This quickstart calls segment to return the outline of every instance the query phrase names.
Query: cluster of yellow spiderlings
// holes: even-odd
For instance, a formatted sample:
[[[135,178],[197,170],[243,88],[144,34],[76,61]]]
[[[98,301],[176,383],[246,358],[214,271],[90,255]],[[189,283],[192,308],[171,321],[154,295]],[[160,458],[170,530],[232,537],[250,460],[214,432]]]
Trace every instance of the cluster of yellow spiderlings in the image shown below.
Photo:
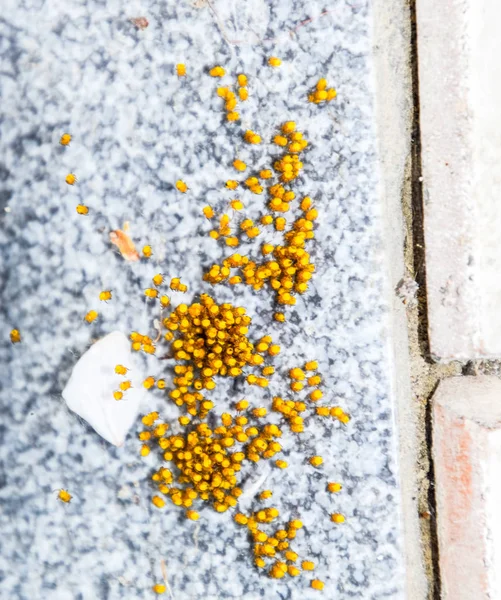
[[[294,293],[305,293],[308,288],[308,282],[316,268],[310,261],[310,255],[304,248],[287,244],[274,246],[265,242],[261,248],[262,256],[272,255],[272,259],[259,263],[239,254],[234,254],[223,260],[221,265],[214,264],[204,276],[204,280],[214,284],[226,281],[233,285],[241,283],[252,286],[256,290],[261,290],[267,282],[276,291],[278,304],[293,305],[297,302]],[[245,231],[248,237],[255,237],[257,228],[244,222]],[[243,277],[237,276],[231,276],[231,269],[239,268]],[[300,235],[293,235],[298,243],[304,244],[305,237]],[[279,219],[276,219],[276,227],[281,230],[282,225]],[[301,228],[300,218],[294,225]],[[275,320],[284,320],[282,315]]]
[[[294,368],[289,371],[289,376],[291,380],[290,388],[293,392],[300,393],[304,388],[305,384],[314,388],[308,395],[308,399],[312,402],[317,402],[323,397],[323,393],[318,387],[322,381],[321,376],[317,373],[306,377],[305,371],[317,371],[319,364],[315,361],[309,361],[304,365],[304,370],[298,367]],[[291,430],[296,433],[303,432],[304,425],[301,413],[308,409],[304,401],[285,400],[278,396],[273,398],[272,405],[272,410],[281,413],[288,422]],[[350,420],[350,416],[339,406],[329,407],[322,406],[316,408],[315,412],[319,416],[326,417],[330,416],[338,420],[343,424],[347,424]]]
[[[173,381],[175,388],[168,393],[170,397],[175,404],[180,407],[185,406],[188,413],[201,419],[205,418],[214,405],[212,401],[206,399],[198,390],[194,391],[188,389],[193,383],[193,365],[175,365],[174,370],[177,376]],[[146,389],[153,389],[155,382],[159,389],[166,389],[166,384],[164,379],[159,379],[156,383],[153,376],[149,376],[144,380],[143,385]],[[182,416],[178,420],[183,427],[190,423],[190,417]]]
[[[72,139],[72,136],[68,133],[64,133],[61,137],[59,143],[64,147],[69,146]],[[78,204],[76,207],[76,212],[81,215],[87,215],[89,211],[88,207],[82,204]],[[77,177],[72,172],[66,176],[65,181],[68,185],[74,185],[77,181]]]
[[[171,343],[172,356],[178,361],[187,361],[188,370],[182,375],[190,388],[214,390],[215,384],[213,377],[218,375],[236,377],[242,374],[244,368],[263,365],[264,358],[247,337],[251,320],[243,307],[236,307],[227,303],[219,305],[207,294],[202,294],[199,301],[190,305],[180,304],[162,323],[168,330],[164,338]],[[275,345],[268,345],[267,350],[270,355],[278,353],[279,347]]]
[[[259,568],[266,568],[268,559],[273,561],[268,573],[271,578],[282,578],[288,575],[294,577],[300,575],[301,571],[296,564],[300,556],[290,548],[290,540],[294,539],[298,530],[303,527],[303,523],[297,519],[290,521],[286,527],[277,529],[269,536],[263,529],[263,525],[273,522],[279,516],[279,512],[274,506],[254,512],[250,515],[239,513],[235,514],[234,519],[236,523],[247,527],[254,543],[254,564]],[[306,571],[314,569],[314,563],[310,561],[302,561],[302,569]],[[265,490],[260,495],[261,501],[270,498],[272,494],[270,490]]]
[[[292,380],[290,386],[291,390],[295,392],[300,392],[304,387],[304,381],[306,381],[309,386],[315,387],[319,385],[322,380],[320,375],[312,375],[308,377],[306,376],[305,371],[317,371],[318,367],[317,361],[309,361],[304,365],[304,370],[298,367],[290,369],[289,374],[290,379]],[[310,399],[314,401],[319,400],[322,396],[322,392],[319,390],[314,390],[310,395]]]
[[[317,371],[318,365],[317,361],[309,361],[304,366],[304,370],[297,367],[290,370],[289,375],[291,382],[290,387],[292,391],[299,392],[304,389],[305,384],[315,388],[308,395],[309,400],[313,402],[319,401],[323,396],[323,392],[318,387],[322,381],[322,377],[317,373],[306,377],[305,371]],[[335,418],[345,425],[350,421],[350,417],[341,407],[337,406],[331,407],[322,406],[315,409],[318,416]],[[288,418],[291,415],[295,416],[290,403],[285,402],[279,398],[274,398],[274,410],[278,410]],[[303,403],[294,403],[302,406]]]
[[[323,406],[316,408],[316,415],[324,417],[331,417],[340,421],[341,423],[346,424],[350,421],[350,417],[342,408],[338,406],[328,407]]]
[[[165,295],[160,295],[159,288],[164,282],[163,274],[159,273],[152,277],[152,281],[155,287],[151,288],[147,288],[143,291],[145,296],[150,299],[159,299],[162,307],[163,308],[167,307],[170,303],[170,298]],[[169,286],[172,291],[178,291],[184,293],[188,290],[187,285],[181,282],[180,278],[172,278],[170,282]]]
[[[244,74],[239,74],[237,77],[237,82],[239,87],[237,92],[240,100],[245,102],[248,98],[248,91],[247,87],[248,83],[248,79],[246,75]]]
[[[260,422],[268,414],[265,407],[251,408],[247,399],[235,403],[236,417],[226,412],[221,415],[219,424],[210,426],[206,422],[192,423],[192,416],[203,421],[215,404],[204,397],[199,390],[214,390],[216,376],[242,376],[246,367],[260,367],[262,376],[250,373],[245,376],[248,384],[267,388],[269,376],[274,374],[274,367],[265,363],[264,356],[274,357],[281,349],[266,335],[253,344],[247,336],[251,320],[244,309],[227,303],[219,305],[207,294],[202,294],[199,302],[179,305],[162,323],[168,330],[164,337],[171,343],[172,356],[176,360],[174,386],[168,395],[179,407],[184,406],[188,414],[177,419],[185,431],[180,434],[168,434],[169,424],[158,422],[159,414],[155,412],[145,415],[142,420],[147,429],[139,434],[142,456],[148,456],[152,442],[161,449],[165,461],[174,465],[175,471],[163,466],[151,476],[160,492],[152,498],[153,505],[163,509],[167,500],[186,509],[185,516],[191,520],[199,520],[199,513],[194,508],[194,500],[209,501],[217,512],[223,512],[236,507],[242,491],[239,485],[239,474],[244,463],[272,459],[283,449],[279,441],[283,431],[275,424]],[[278,509],[270,507],[247,516],[241,513],[234,515],[235,522],[247,526],[254,542],[255,566],[265,568],[268,560],[273,561],[267,573],[271,577],[298,576],[302,571],[314,570],[314,563],[305,559],[300,568],[295,564],[299,557],[288,545],[303,524],[298,520],[291,521],[287,526],[269,535],[263,531],[264,524],[271,523],[280,515]],[[305,382],[314,388],[308,395],[314,403],[323,396],[317,385],[321,383],[317,361],[308,361],[303,368],[296,367],[289,370],[292,391],[300,393]],[[288,420],[292,432],[301,433],[305,428],[300,414],[307,409],[305,402],[286,400],[276,397],[272,403],[272,410],[279,412]],[[143,345],[152,342],[147,337],[132,333],[133,343]],[[308,462],[314,467],[320,467],[324,460],[319,456],[311,456]],[[332,482],[326,487],[330,493],[341,491],[341,484]],[[149,376],[142,384],[148,389],[153,389],[156,380]],[[330,519],[335,523],[343,523],[344,516],[335,512]],[[284,469],[289,465],[285,460],[275,459],[275,467]],[[319,590],[323,584],[320,580],[312,580],[311,586]],[[261,500],[271,498],[271,491],[265,490],[260,495]],[[165,389],[166,385],[163,379],[157,382],[158,389]]]
[[[224,68],[218,65],[209,70],[209,72],[210,76],[215,77],[222,77],[224,76],[226,72]]]
[[[137,332],[131,332],[130,337],[132,343],[131,347],[133,351],[142,351],[148,354],[154,354],[156,350],[155,345],[153,341],[149,336],[141,334]]]
[[[188,288],[187,285],[182,283],[180,279],[181,278],[172,278],[170,284],[170,289],[174,291],[178,291],[182,293],[186,292]]]
[[[125,380],[120,382],[119,389],[113,392],[114,399],[118,401],[123,399],[123,394],[133,386],[130,380]],[[119,364],[115,366],[115,372],[117,375],[124,376],[126,375],[129,369],[122,365]]]
[[[236,121],[240,119],[240,115],[236,108],[237,108],[238,100],[245,101],[248,99],[248,77],[244,74],[239,74],[237,77],[237,91],[236,93],[227,86],[222,86],[217,88],[217,95],[225,101],[226,119],[231,122]],[[209,71],[209,74],[214,77],[221,77],[225,75],[225,70],[221,66],[217,66]]]
[[[338,92],[333,88],[327,88],[327,81],[325,78],[321,78],[317,83],[314,91],[308,95],[308,101],[314,103],[318,104],[324,102],[329,102],[336,98]]]
[[[314,238],[314,222],[318,216],[318,210],[313,207],[311,198],[305,196],[299,204],[304,216],[295,220],[287,231],[287,222],[284,217],[265,214],[260,219],[260,225],[264,226],[273,225],[276,231],[283,232],[284,243],[276,246],[269,243],[262,243],[261,252],[264,260],[259,262],[237,253],[223,260],[221,265],[213,265],[204,276],[205,280],[213,284],[227,282],[231,285],[243,283],[259,290],[267,283],[275,290],[278,303],[285,305],[294,305],[296,301],[295,294],[307,292],[309,281],[315,268],[305,247],[307,241]],[[272,212],[285,213],[290,210],[290,203],[296,196],[293,191],[284,187],[282,183],[288,183],[297,178],[303,166],[298,154],[306,148],[308,143],[301,132],[297,131],[295,122],[289,121],[282,125],[281,132],[274,137],[274,143],[286,149],[287,153],[273,163],[273,167],[281,182],[272,185],[267,188],[269,196],[268,207]],[[261,234],[261,228],[250,219],[245,219],[239,223],[239,236],[232,234],[229,215],[223,214],[220,218],[219,230],[212,230],[209,234],[213,239],[226,238],[225,243],[232,248],[238,246],[243,235],[251,240]],[[245,186],[254,193],[259,194],[263,193],[264,187],[260,180],[266,181],[272,177],[272,170],[261,170],[258,176],[248,177],[244,182]],[[261,137],[249,129],[244,135],[244,139],[250,143],[260,143]],[[234,199],[229,205],[236,210],[243,209],[243,202]],[[209,220],[215,216],[212,207],[208,206],[202,210]],[[246,170],[246,164],[238,159],[233,163],[236,170]],[[233,190],[239,185],[238,181],[228,180],[225,186]],[[277,321],[282,322],[286,319],[283,313],[279,313]],[[240,269],[240,275],[231,275],[231,269]]]
[[[273,164],[273,169],[281,174],[280,179],[283,183],[287,183],[297,178],[303,166],[302,162],[299,159],[299,153],[305,150],[308,145],[307,141],[303,136],[302,132],[296,131],[296,123],[292,121],[286,121],[281,128],[281,133],[274,136],[273,140],[274,144],[284,148],[289,152]]]
[[[283,433],[276,424],[252,425],[249,420],[263,418],[267,412],[265,408],[256,408],[248,411],[248,416],[241,414],[249,408],[247,400],[241,400],[234,405],[238,416],[222,413],[219,426],[211,428],[203,422],[191,428],[184,434],[168,435],[169,424],[158,422],[159,415],[156,411],[145,415],[142,420],[146,428],[138,435],[143,444],[140,455],[147,456],[150,451],[148,443],[155,442],[163,453],[163,459],[175,465],[177,475],[165,466],[160,468],[151,475],[160,493],[152,498],[152,504],[158,508],[164,508],[167,497],[174,505],[185,508],[186,518],[196,521],[200,515],[193,507],[195,499],[210,502],[217,512],[224,512],[237,506],[242,490],[239,486],[239,474],[245,461],[257,462],[263,459],[271,459],[283,448],[277,440]],[[236,523],[247,526],[254,543],[254,563],[259,568],[265,568],[268,561],[273,561],[267,573],[271,578],[296,577],[303,571],[311,571],[316,567],[312,561],[304,560],[297,567],[298,555],[289,547],[290,541],[303,526],[301,521],[296,519],[269,535],[263,529],[265,525],[271,523],[279,517],[279,511],[273,506],[249,514],[237,513],[233,517]],[[338,482],[332,482],[327,485],[328,492],[337,493],[343,488]],[[330,519],[335,523],[344,523],[344,516],[335,512]],[[321,457],[313,456],[309,461],[312,466],[319,467],[323,461]],[[258,495],[261,501],[272,497],[271,490],[264,490]],[[312,580],[311,586],[320,590],[324,584],[319,580]],[[189,417],[178,417],[182,426],[190,425]],[[283,469],[287,466],[286,461],[276,460],[276,466]],[[154,386],[154,379],[150,377],[144,382],[147,387]],[[258,344],[268,344],[267,340]],[[181,371],[183,376],[188,371]]]
[[[191,508],[195,499],[211,502],[216,512],[223,512],[236,506],[242,491],[238,486],[238,474],[245,460],[256,462],[264,458],[272,458],[282,447],[275,439],[281,435],[281,431],[276,425],[268,424],[260,427],[248,425],[250,420],[244,415],[239,415],[234,418],[226,412],[221,417],[221,425],[212,429],[205,423],[201,423],[183,435],[166,435],[168,428],[166,423],[155,424],[159,413],[151,413],[143,417],[143,424],[150,429],[139,433],[140,441],[155,441],[161,449],[165,461],[174,463],[177,470],[176,476],[168,469],[163,467],[153,474],[152,479],[157,484],[159,492],[170,499],[173,504],[187,508],[186,517],[192,520],[198,520],[199,514]],[[151,502],[161,509],[166,503],[162,496],[154,496]],[[140,452],[143,456],[149,454],[149,447],[147,452]]]
[[[83,319],[89,324],[93,322],[98,318],[99,314],[96,310],[89,310]],[[112,290],[103,290],[99,295],[99,300],[106,302],[112,299]]]
[[[246,130],[246,131],[243,136],[244,139],[247,143],[255,145],[259,144],[263,141],[260,135],[251,130]]]
[[[189,416],[179,416],[179,425],[190,428],[183,435],[167,435],[169,424],[156,422],[160,416],[154,411],[141,419],[147,429],[139,434],[142,456],[149,455],[151,442],[155,442],[162,451],[164,460],[175,464],[177,475],[163,466],[151,476],[162,496],[153,496],[152,503],[160,509],[165,505],[164,495],[176,505],[185,507],[187,519],[197,520],[199,515],[192,507],[194,500],[210,501],[219,513],[236,506],[242,491],[238,486],[238,474],[244,461],[254,462],[272,458],[282,449],[277,439],[283,434],[278,426],[272,423],[253,425],[248,421],[265,417],[268,411],[264,407],[249,409],[248,416],[241,414],[249,408],[248,400],[240,400],[235,406],[237,417],[225,412],[221,417],[221,425],[212,429],[204,421],[194,427]],[[204,420],[215,404],[200,393],[201,389],[214,390],[214,376],[241,376],[247,367],[261,367],[262,377],[251,373],[246,375],[247,384],[266,387],[275,367],[264,365],[264,355],[275,356],[281,349],[266,335],[254,345],[246,337],[251,320],[243,308],[226,304],[218,305],[208,295],[202,295],[200,303],[179,305],[163,322],[168,331],[164,338],[170,342],[174,358],[184,363],[175,365],[174,389],[168,393],[177,406],[185,406],[190,416]],[[264,243],[261,248],[262,255],[273,259],[259,263],[239,254],[233,254],[220,265],[214,265],[204,278],[211,283],[244,283],[260,290],[267,281],[276,292],[280,304],[295,304],[294,293],[304,293],[315,269],[304,247],[307,240],[314,239],[313,224],[318,215],[309,197],[304,197],[299,205],[304,214],[286,231],[287,222],[284,217],[268,214],[261,217],[260,224],[284,232],[284,244],[276,246]],[[302,526],[301,520],[293,520],[269,536],[262,528],[279,517],[279,510],[269,507],[246,516],[242,513],[234,514],[234,521],[247,527],[253,539],[256,567],[265,568],[267,559],[273,560],[269,573],[270,577],[298,576],[301,571],[296,565],[299,556],[288,545]],[[309,145],[293,121],[287,121],[272,141],[287,152],[272,164],[280,183],[265,188],[270,198],[267,206],[272,212],[287,213],[296,193],[282,186],[298,178],[303,167],[299,154]],[[313,403],[322,398],[319,374],[306,377],[304,371],[316,371],[318,365],[313,361],[300,368],[290,369],[291,391],[299,393],[306,383],[315,388],[308,395]],[[306,410],[306,403],[274,397],[271,408],[282,414],[293,432],[300,433],[305,429],[301,413]],[[328,87],[325,79],[320,79],[307,100],[314,103],[329,102],[337,96],[336,90]],[[244,180],[244,184],[253,194],[263,194],[266,180],[272,179],[273,171],[266,169]],[[238,121],[237,95],[226,86],[216,91],[225,100],[228,121]],[[239,238],[231,235],[229,215],[221,216],[219,230],[209,232],[212,238],[225,237],[228,246],[239,246]],[[155,342],[147,336],[134,331],[131,335],[132,349],[152,354],[156,352]],[[169,296],[159,296],[158,288],[163,282],[163,275],[153,276],[154,287],[145,289],[145,297],[159,300],[163,309],[170,304]],[[346,425],[350,417],[339,407],[316,407],[317,416],[331,416]],[[239,230],[251,240],[262,232],[249,218],[239,224]],[[247,77],[241,73],[237,78],[239,101],[248,99]],[[166,380],[149,377],[142,383],[146,389],[166,389]],[[133,385],[125,378],[113,395],[117,401]],[[243,136],[248,144],[261,144],[261,136],[248,129]],[[186,292],[188,287],[175,277],[169,285],[173,291]],[[208,71],[212,77],[223,77],[226,71],[219,65]],[[65,504],[73,498],[67,490],[60,490],[57,497]],[[233,210],[240,211],[245,207],[239,199],[232,199],[229,204]],[[308,458],[311,466],[320,467],[324,461],[319,455]],[[84,318],[89,324],[98,318],[98,311],[90,310]],[[246,171],[247,165],[237,158],[232,165],[239,172]],[[9,333],[13,344],[21,341],[20,332],[15,328]],[[99,296],[100,301],[112,300],[112,290],[103,290]],[[301,564],[302,571],[313,571],[315,564],[305,559]],[[328,492],[338,493],[342,484],[332,482],[327,485]],[[76,174],[70,172],[64,179],[69,186],[77,183]],[[188,185],[179,179],[175,186],[182,194],[188,191]],[[61,146],[68,146],[73,138],[66,132],[60,139]],[[179,78],[186,75],[186,65],[178,64],[175,69]],[[332,513],[331,521],[342,524],[345,519],[341,513]],[[282,62],[278,57],[270,57],[267,64],[277,68]],[[116,364],[115,373],[126,377],[128,368]],[[75,208],[78,214],[87,215],[90,208],[80,204]],[[325,586],[321,580],[313,579],[310,587],[320,590]],[[166,585],[156,584],[152,590],[159,594],[165,593]],[[152,257],[151,246],[145,245],[142,251],[144,258]],[[240,182],[229,179],[225,186],[234,191]],[[214,217],[213,208],[205,207],[203,211],[208,220]],[[275,312],[274,319],[278,322],[285,322],[285,313]],[[260,500],[271,498],[271,491],[266,490],[260,493]],[[243,277],[230,275],[232,268],[240,268]],[[287,468],[287,461],[275,460],[277,468]]]
[[[292,432],[301,434],[304,430],[304,422],[301,414],[307,410],[307,404],[303,401],[285,400],[277,395],[272,401],[272,410],[281,414],[288,423]],[[289,371],[289,375],[292,381],[290,387],[293,392],[300,392],[304,386],[303,382],[306,378],[303,369],[298,368],[294,368]],[[310,400],[317,401],[323,396],[322,392],[316,387],[309,395]],[[318,386],[321,381],[321,377],[317,374],[308,378],[308,384],[311,386]],[[318,367],[317,361],[311,361],[306,363],[305,368],[306,371],[315,371]]]
[[[167,331],[164,339],[170,343],[171,357],[175,360],[173,386],[167,393],[171,400],[187,412],[177,419],[183,430],[180,434],[168,434],[169,425],[158,421],[159,414],[155,412],[142,417],[146,429],[139,434],[142,456],[148,456],[153,445],[160,447],[165,461],[174,465],[174,469],[162,466],[151,476],[159,491],[151,500],[158,509],[166,505],[166,499],[185,509],[186,518],[197,521],[200,514],[193,508],[196,500],[210,502],[216,511],[223,512],[236,507],[242,491],[239,485],[239,473],[245,463],[274,458],[282,449],[278,439],[283,433],[276,424],[262,422],[269,411],[264,407],[252,408],[244,398],[235,404],[236,416],[223,412],[219,422],[204,422],[215,403],[202,395],[203,390],[214,391],[217,377],[245,377],[248,384],[266,388],[275,367],[265,363],[265,357],[274,357],[281,349],[268,335],[253,343],[247,338],[251,319],[243,308],[227,303],[218,305],[208,294],[202,294],[199,302],[178,305],[162,322]],[[236,190],[241,184],[255,195],[266,194],[269,213],[262,215],[257,223],[245,217],[233,229],[230,215],[225,213],[218,216],[219,225],[208,233],[214,239],[223,239],[229,247],[239,246],[243,238],[252,239],[261,234],[261,226],[273,226],[275,230],[283,233],[283,243],[275,245],[266,242],[261,245],[261,259],[253,260],[243,254],[235,253],[211,267],[203,278],[211,284],[226,282],[232,285],[243,283],[258,290],[267,284],[276,292],[278,304],[295,305],[295,294],[305,293],[315,268],[305,247],[307,242],[314,238],[314,223],[319,214],[308,196],[298,200],[301,215],[289,224],[282,214],[289,212],[297,194],[288,187],[301,173],[303,166],[300,155],[309,144],[293,121],[287,121],[273,138],[273,143],[284,149],[284,154],[273,161],[272,169],[264,169],[240,182],[234,179],[226,181],[227,189]],[[255,566],[266,569],[270,577],[298,576],[302,571],[311,571],[316,567],[312,561],[304,560],[298,565],[298,555],[288,545],[303,524],[296,519],[269,535],[262,530],[280,516],[273,506],[247,515],[240,513],[233,515],[236,522],[247,527],[254,543]],[[297,400],[273,397],[270,410],[281,413],[293,433],[304,432],[303,413],[324,396],[319,387],[322,380],[315,360],[289,370],[291,392],[299,394],[308,386],[307,397]],[[228,87],[219,87],[216,93],[224,100],[228,121],[238,121],[237,103],[248,98],[247,77],[242,74],[237,77],[237,93]],[[337,93],[320,80],[310,100],[314,102],[331,101]],[[350,417],[339,407],[316,407],[317,416],[331,416],[346,424]],[[131,338],[136,350],[156,348],[150,338],[133,332]],[[163,279],[160,274],[153,278],[154,287],[145,290],[146,297],[157,299]],[[142,383],[146,389],[166,389],[166,380],[149,377]],[[244,141],[252,145],[262,144],[261,136],[248,128],[243,135]],[[230,208],[238,213],[244,209],[244,203],[237,197],[229,201]],[[322,468],[323,457],[309,456],[308,463],[315,468]],[[242,173],[247,170],[247,164],[238,158],[232,163],[235,170]],[[208,72],[213,77],[224,77],[225,70],[218,65]],[[211,206],[205,206],[202,212],[208,220],[217,216]],[[341,491],[340,483],[332,482],[326,486],[330,494]],[[187,291],[179,280],[171,280],[171,290]],[[317,578],[309,582],[312,588],[321,590],[325,584]],[[331,520],[335,523],[345,522],[342,513],[332,513]],[[274,463],[277,468],[287,468],[288,462],[277,458]],[[278,322],[285,322],[284,312],[275,312],[273,318]],[[267,61],[270,66],[280,66],[281,60],[273,56]],[[181,179],[175,185],[181,193],[189,188]],[[260,494],[260,500],[270,499],[272,492],[267,489]],[[163,308],[170,304],[169,297],[161,296],[160,301]],[[185,76],[184,65],[177,65],[178,76]],[[158,584],[158,592],[163,594],[165,586]],[[232,274],[233,269],[239,269],[239,275]]]
[[[263,525],[273,522],[279,515],[278,509],[270,507],[256,511],[249,515],[237,512],[234,516],[234,521],[238,524],[247,527],[254,543],[253,549],[255,566],[259,568],[266,568],[270,561],[273,561],[268,571],[270,577],[279,579],[288,575],[292,577],[299,576],[302,571],[314,571],[315,563],[310,560],[301,560],[301,570],[297,565],[300,556],[290,547],[290,541],[295,539],[297,532],[303,528],[302,520],[296,519],[289,521],[285,527],[277,529],[270,535],[263,531]],[[333,482],[328,484],[327,488],[329,492],[334,493],[341,490],[341,485]],[[319,590],[323,589],[324,583],[317,579],[313,579],[310,584],[312,588]],[[337,512],[330,517],[333,522],[340,523],[344,522],[344,517]],[[271,490],[264,490],[259,496],[260,500],[266,500],[272,497]]]
[[[229,87],[221,87],[217,88],[217,95],[224,100],[224,107],[226,111],[226,121],[238,121],[240,118],[240,113],[236,111],[238,101],[237,98],[237,94],[240,100],[244,102],[249,97],[249,93],[247,89],[247,77],[244,75],[239,75],[238,80],[245,84],[239,89],[236,95]]]
[[[285,419],[287,421],[292,432],[297,433],[302,433],[304,430],[304,423],[301,415],[307,408],[305,403],[300,401],[286,400],[277,396],[272,399],[272,410],[275,412],[281,413]]]

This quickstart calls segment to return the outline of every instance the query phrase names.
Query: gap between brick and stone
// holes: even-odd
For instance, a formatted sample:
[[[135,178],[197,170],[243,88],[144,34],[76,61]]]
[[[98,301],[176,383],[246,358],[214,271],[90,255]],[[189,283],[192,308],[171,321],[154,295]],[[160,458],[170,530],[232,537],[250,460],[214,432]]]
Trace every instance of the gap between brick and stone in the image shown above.
[[[431,409],[431,399],[440,381],[445,378],[460,375],[493,374],[501,377],[501,361],[453,361],[446,364],[435,363],[431,360],[428,339],[425,246],[424,237],[419,98],[419,74],[418,69],[419,33],[416,27],[416,0],[409,0],[409,14],[411,22],[411,46],[410,53],[413,109],[411,135],[411,150],[402,188],[402,209],[405,230],[404,259],[407,275],[418,284],[417,303],[407,306],[407,326],[412,400],[415,404],[417,447],[417,503],[420,519],[420,527],[423,562],[428,582],[428,600],[440,599],[440,581],[434,488],[434,474],[431,443],[432,438]]]

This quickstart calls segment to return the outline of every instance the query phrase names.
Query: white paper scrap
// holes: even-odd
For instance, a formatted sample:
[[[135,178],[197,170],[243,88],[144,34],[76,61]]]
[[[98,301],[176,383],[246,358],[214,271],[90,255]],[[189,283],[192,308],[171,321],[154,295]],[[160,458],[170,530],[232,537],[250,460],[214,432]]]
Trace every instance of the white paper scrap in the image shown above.
[[[111,443],[117,446],[123,445],[126,435],[137,417],[143,395],[142,379],[133,359],[128,338],[121,332],[116,331],[109,334],[94,344],[84,353],[76,364],[62,394],[67,406],[90,424],[98,434]],[[116,401],[112,392],[119,390],[119,384],[126,379],[131,380],[133,387],[124,392],[122,400]],[[115,373],[115,368],[119,363],[130,370],[125,377]]]

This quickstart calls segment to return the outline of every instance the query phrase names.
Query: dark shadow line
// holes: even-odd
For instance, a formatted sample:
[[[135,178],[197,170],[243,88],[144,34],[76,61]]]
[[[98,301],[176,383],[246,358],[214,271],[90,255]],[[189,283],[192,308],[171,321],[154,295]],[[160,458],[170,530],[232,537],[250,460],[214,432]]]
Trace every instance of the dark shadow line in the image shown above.
[[[428,331],[426,278],[426,264],[424,230],[424,204],[422,178],[420,111],[418,55],[418,37],[416,17],[416,0],[409,0],[409,4],[411,24],[411,72],[413,107],[413,118],[411,134],[411,199],[414,278],[419,287],[418,294],[418,337],[421,354],[427,362],[433,362],[431,358]],[[432,408],[430,400],[435,392],[435,388],[429,398],[426,406],[425,427],[426,446],[430,465],[428,475],[429,482],[428,499],[429,511],[431,515],[430,522],[430,535],[432,570],[432,586],[430,597],[434,600],[440,600],[441,594],[439,563],[439,552],[437,531],[434,464],[432,453]]]

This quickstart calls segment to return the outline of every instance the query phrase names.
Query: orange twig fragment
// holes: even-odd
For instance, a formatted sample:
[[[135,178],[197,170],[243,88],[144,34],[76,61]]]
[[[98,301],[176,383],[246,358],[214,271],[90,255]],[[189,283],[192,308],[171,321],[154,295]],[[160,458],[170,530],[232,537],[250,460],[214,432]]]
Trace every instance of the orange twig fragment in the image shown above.
[[[118,229],[110,232],[109,236],[111,243],[117,246],[124,259],[133,262],[139,260],[139,254],[137,251],[133,242],[126,232],[129,228],[128,223],[124,223],[124,230]]]

